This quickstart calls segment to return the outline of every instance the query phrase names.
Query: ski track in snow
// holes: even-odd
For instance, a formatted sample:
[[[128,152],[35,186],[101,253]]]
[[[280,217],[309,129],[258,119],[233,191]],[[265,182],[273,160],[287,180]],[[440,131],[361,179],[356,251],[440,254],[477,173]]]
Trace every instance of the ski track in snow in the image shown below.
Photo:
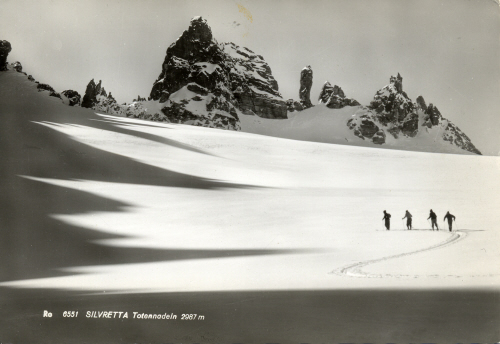
[[[410,278],[429,277],[433,278],[452,277],[459,278],[465,276],[455,275],[448,275],[444,276],[440,275],[414,275],[392,274],[373,274],[362,271],[362,269],[368,265],[385,261],[392,259],[395,259],[428,251],[445,247],[456,243],[466,238],[468,233],[458,230],[453,232],[451,236],[442,242],[429,247],[413,251],[371,260],[358,262],[335,270],[329,273],[348,277],[369,278],[382,278],[386,277],[399,278],[403,277]],[[493,275],[474,275],[469,277],[490,277]]]

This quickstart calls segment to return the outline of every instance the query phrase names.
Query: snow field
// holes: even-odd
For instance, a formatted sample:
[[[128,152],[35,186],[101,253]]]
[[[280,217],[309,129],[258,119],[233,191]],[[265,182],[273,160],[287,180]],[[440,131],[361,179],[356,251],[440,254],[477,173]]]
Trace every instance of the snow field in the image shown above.
[[[143,185],[87,180],[43,178],[26,175],[22,177],[89,193],[128,204],[122,212],[95,212],[49,215],[59,221],[94,230],[127,236],[127,238],[99,240],[102,245],[180,250],[239,250],[247,253],[162,261],[151,263],[121,264],[65,268],[66,272],[79,273],[67,276],[3,282],[1,286],[45,288],[61,288],[116,292],[317,289],[361,288],[498,287],[499,246],[498,209],[500,205],[497,195],[500,185],[500,158],[492,157],[412,152],[300,141],[252,134],[99,115],[99,119],[115,130],[101,130],[83,117],[76,123],[66,123],[67,116],[92,114],[91,110],[69,108],[35,92],[31,95],[39,103],[29,111],[51,112],[51,120],[31,121],[41,127],[50,128],[55,136],[63,134],[80,143],[167,170],[216,181],[222,188],[211,188]],[[456,215],[459,230],[469,230],[465,238],[452,245],[365,266],[363,271],[387,275],[383,278],[354,278],[333,273],[350,264],[426,249],[446,241],[451,235],[446,231],[432,232],[426,219],[431,208],[437,213],[439,226],[445,228],[442,218],[447,210]],[[413,225],[418,231],[404,231],[405,224],[402,218],[407,208],[413,215]],[[392,231],[385,231],[382,219],[383,209],[392,214]],[[288,121],[303,132],[305,120]]]

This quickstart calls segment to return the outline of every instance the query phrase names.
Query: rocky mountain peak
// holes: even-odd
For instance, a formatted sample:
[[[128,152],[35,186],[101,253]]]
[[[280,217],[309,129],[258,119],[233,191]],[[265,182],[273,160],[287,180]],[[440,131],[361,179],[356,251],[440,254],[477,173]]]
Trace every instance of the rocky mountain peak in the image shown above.
[[[163,67],[166,68],[165,63],[174,57],[180,58],[189,62],[196,61],[203,61],[216,63],[220,62],[220,56],[217,52],[218,48],[217,43],[213,38],[211,29],[206,21],[201,17],[196,17],[191,20],[189,28],[183,32],[181,36],[167,49],[166,56]]]
[[[403,92],[403,87],[402,83],[403,79],[399,73],[398,72],[397,76],[391,76],[390,79],[390,84],[394,85],[394,86],[399,94]]]
[[[212,41],[212,33],[211,29],[208,24],[207,21],[200,16],[193,18],[190,23],[189,29],[185,31],[184,38],[188,38],[192,41],[198,40],[201,42],[208,43]]]
[[[390,76],[390,84],[377,91],[369,107],[374,110],[378,115],[380,122],[384,124],[393,123],[397,125],[403,123],[410,115],[416,115],[416,107],[415,105],[403,90],[402,81],[403,79],[398,72],[398,76]]]
[[[188,123],[194,125],[240,130],[238,110],[245,114],[271,118],[286,118],[286,105],[278,90],[278,85],[273,76],[270,68],[261,55],[256,54],[248,48],[240,47],[233,43],[219,43],[213,38],[211,29],[203,18],[196,17],[191,20],[190,26],[167,50],[160,75],[153,85],[150,96],[152,100],[157,100],[164,104],[162,111],[167,121],[178,123]]]

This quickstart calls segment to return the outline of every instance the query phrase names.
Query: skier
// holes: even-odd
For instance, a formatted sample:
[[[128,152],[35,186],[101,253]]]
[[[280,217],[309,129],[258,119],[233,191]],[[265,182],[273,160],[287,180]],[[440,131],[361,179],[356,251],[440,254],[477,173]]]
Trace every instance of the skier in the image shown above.
[[[382,220],[385,220],[385,226],[387,230],[390,230],[390,219],[391,215],[384,210],[384,212],[383,210],[384,216]]]
[[[436,230],[439,230],[437,222],[437,216],[433,211],[431,208],[430,212],[430,216],[429,214],[428,220],[430,217],[432,224],[432,230],[434,230],[434,226],[436,226]]]
[[[405,215],[402,219],[406,218],[407,219],[406,226],[407,224],[407,229],[410,230],[412,229],[412,216],[407,209]]]
[[[455,216],[449,213],[449,211],[448,211],[445,216],[443,220],[443,222],[446,218],[448,220],[449,230],[451,233],[452,229],[452,221],[455,221]]]

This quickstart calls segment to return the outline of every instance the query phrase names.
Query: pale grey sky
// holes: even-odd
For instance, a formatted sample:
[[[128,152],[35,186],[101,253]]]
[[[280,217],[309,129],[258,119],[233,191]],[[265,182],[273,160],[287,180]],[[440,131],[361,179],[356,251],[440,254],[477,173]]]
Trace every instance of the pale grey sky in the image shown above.
[[[264,56],[271,68],[284,98],[298,98],[300,69],[311,64],[314,74],[312,96],[315,100],[323,83],[327,80],[342,87],[347,96],[367,105],[377,90],[387,84],[391,74],[401,73],[405,90],[414,101],[418,95],[423,95],[427,103],[433,102],[444,116],[458,125],[485,155],[500,155],[500,13],[498,2],[491,0],[410,0],[256,1],[252,0],[174,1],[134,1],[0,0],[0,38],[11,42],[13,48],[8,62],[20,61],[25,71],[39,81],[52,85],[56,90],[73,89],[83,93],[90,79],[102,80],[104,86],[120,102],[129,102],[138,95],[148,96],[154,81],[160,72],[166,49],[187,29],[191,18],[200,15],[207,20],[218,42],[231,41]]]

